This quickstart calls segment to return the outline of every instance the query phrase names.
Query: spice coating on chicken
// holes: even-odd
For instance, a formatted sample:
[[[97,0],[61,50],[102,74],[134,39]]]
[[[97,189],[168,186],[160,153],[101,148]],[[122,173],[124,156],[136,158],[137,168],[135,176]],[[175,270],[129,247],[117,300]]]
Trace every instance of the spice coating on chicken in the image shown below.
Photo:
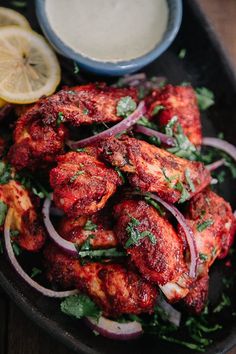
[[[108,122],[113,123],[122,120],[122,117],[118,116],[116,110],[117,104],[122,97],[130,96],[137,101],[137,94],[135,89],[119,88],[108,87],[104,84],[91,84],[89,85],[74,87],[69,90],[62,90],[52,96],[42,99],[24,113],[17,121],[14,136],[14,145],[10,148],[9,158],[12,165],[19,170],[24,168],[35,169],[39,162],[49,163],[54,161],[55,157],[64,151],[64,143],[68,133],[66,125],[75,126],[79,126],[83,124],[104,123]]]
[[[105,263],[88,263],[81,265],[79,260],[68,256],[55,246],[51,244],[46,249],[44,253],[46,258],[47,276],[50,282],[57,283],[66,288],[71,287],[75,287],[88,295],[102,310],[104,315],[114,317],[124,314],[138,314],[146,312],[151,313],[154,308],[157,296],[157,289],[152,285],[140,277],[140,275],[134,271],[127,268],[123,264]]]
[[[182,240],[177,235],[174,229],[165,217],[161,216],[155,208],[143,201],[127,200],[122,202],[114,207],[114,214],[117,220],[115,231],[119,240],[123,246],[127,249],[127,253],[131,256],[131,260],[142,274],[145,279],[162,285],[180,276],[186,268],[184,260]]]
[[[22,248],[28,251],[32,252],[36,252],[40,250],[44,244],[46,237],[46,233],[40,218],[31,201],[28,191],[21,186],[18,182],[12,180],[8,183],[0,186],[0,200],[4,202],[7,206],[13,210],[13,215],[11,229],[19,232],[20,233],[13,237],[14,241]]]
[[[171,203],[182,202],[190,198],[199,192],[210,183],[211,177],[209,172],[202,163],[189,161],[178,157],[164,150],[149,144],[144,141],[125,136],[119,140],[115,138],[110,138],[101,142],[101,151],[102,155],[111,165],[119,168],[120,170],[129,174],[129,180],[131,185],[145,192],[155,192],[165,200]]]
[[[148,112],[148,116],[156,120],[160,126],[166,126],[171,119],[175,116],[177,116],[178,120],[182,127],[185,134],[194,145],[201,145],[202,141],[202,132],[201,127],[200,114],[197,102],[196,94],[191,86],[177,86],[167,85],[162,89],[158,90],[152,94],[153,101],[149,108]],[[161,106],[163,107],[155,116],[155,107]]]
[[[202,277],[198,278],[191,286],[188,294],[183,300],[183,301],[188,308],[190,310],[196,314],[198,314],[202,312],[205,307],[208,298],[209,282],[209,278],[208,274],[207,274]]]
[[[57,167],[52,169],[50,173],[50,182],[53,189],[53,198],[56,205],[66,213],[69,217],[76,217],[82,215],[90,215],[103,208],[110,197],[116,190],[118,186],[122,184],[122,181],[117,172],[100,161],[94,155],[90,155],[85,152],[70,152],[57,158]]]

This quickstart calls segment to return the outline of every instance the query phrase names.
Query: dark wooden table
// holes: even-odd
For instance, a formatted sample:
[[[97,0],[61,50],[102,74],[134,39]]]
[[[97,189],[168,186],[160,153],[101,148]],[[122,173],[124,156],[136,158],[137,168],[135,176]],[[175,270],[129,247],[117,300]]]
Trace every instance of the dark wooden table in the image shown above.
[[[68,354],[72,352],[48,335],[34,323],[26,317],[24,313],[13,304],[0,288],[0,354]],[[236,68],[236,0],[198,0],[204,10],[218,33],[220,38],[224,43],[226,48],[230,54]],[[232,349],[228,354],[236,354],[236,349]]]

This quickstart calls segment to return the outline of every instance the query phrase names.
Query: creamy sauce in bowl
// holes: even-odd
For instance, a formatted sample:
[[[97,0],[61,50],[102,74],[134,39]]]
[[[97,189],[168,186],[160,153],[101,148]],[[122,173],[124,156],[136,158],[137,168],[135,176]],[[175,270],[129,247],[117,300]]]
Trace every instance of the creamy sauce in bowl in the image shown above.
[[[114,62],[125,61],[137,58],[148,53],[161,41],[167,27],[168,19],[168,6],[166,0],[45,0],[45,8],[49,23],[55,33],[65,44],[76,52],[88,58],[103,62]]]

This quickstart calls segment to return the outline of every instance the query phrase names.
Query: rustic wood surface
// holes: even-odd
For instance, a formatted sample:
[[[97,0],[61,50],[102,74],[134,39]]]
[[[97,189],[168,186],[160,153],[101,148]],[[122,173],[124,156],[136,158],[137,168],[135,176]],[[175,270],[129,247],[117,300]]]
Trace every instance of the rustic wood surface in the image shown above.
[[[72,352],[66,348],[48,335],[22,313],[8,298],[0,289],[0,354],[68,354]],[[236,0],[198,0],[210,20],[215,28],[220,38],[223,42],[230,55],[233,62],[236,68]],[[228,354],[236,354],[236,349],[232,349]]]

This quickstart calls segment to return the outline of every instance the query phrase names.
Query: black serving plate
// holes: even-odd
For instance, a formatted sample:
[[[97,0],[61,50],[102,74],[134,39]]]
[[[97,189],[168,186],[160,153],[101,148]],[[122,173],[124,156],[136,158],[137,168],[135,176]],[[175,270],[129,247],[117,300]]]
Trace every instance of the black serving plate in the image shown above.
[[[166,76],[170,82],[175,84],[185,81],[191,82],[194,86],[206,86],[214,92],[216,97],[216,105],[203,116],[203,123],[205,135],[215,135],[219,132],[223,132],[226,139],[232,143],[236,142],[236,77],[227,57],[216,38],[214,33],[209,26],[195,1],[191,0],[184,0],[184,14],[181,29],[175,41],[169,50],[144,70],[148,76],[157,75]],[[62,314],[59,309],[59,301],[42,296],[31,288],[19,277],[11,266],[6,255],[0,255],[0,284],[10,296],[33,321],[78,353],[95,354],[136,354],[153,353],[169,354],[175,351],[182,354],[193,353],[187,349],[161,341],[155,337],[145,336],[134,341],[126,342],[120,342],[96,336],[86,327],[82,321],[74,320]],[[229,319],[226,315],[222,315],[223,329],[215,335],[214,343],[208,349],[207,354],[226,353],[236,344],[236,323]],[[89,77],[82,73],[82,76],[77,77],[73,73],[73,62],[60,58],[63,70],[63,84],[74,84],[88,80],[94,80],[100,78]],[[219,264],[214,266],[211,278],[210,295],[215,302],[219,298],[222,285],[220,262],[215,262]],[[236,208],[236,183],[232,180],[230,184],[226,184],[220,192],[231,203],[233,208]],[[39,30],[34,11],[34,2],[29,0],[27,8],[20,11],[29,18],[33,29]],[[186,57],[182,60],[178,58],[178,53],[183,48],[187,48]],[[236,299],[236,285],[231,294],[231,299]],[[10,1],[2,0],[0,5],[9,6]]]

